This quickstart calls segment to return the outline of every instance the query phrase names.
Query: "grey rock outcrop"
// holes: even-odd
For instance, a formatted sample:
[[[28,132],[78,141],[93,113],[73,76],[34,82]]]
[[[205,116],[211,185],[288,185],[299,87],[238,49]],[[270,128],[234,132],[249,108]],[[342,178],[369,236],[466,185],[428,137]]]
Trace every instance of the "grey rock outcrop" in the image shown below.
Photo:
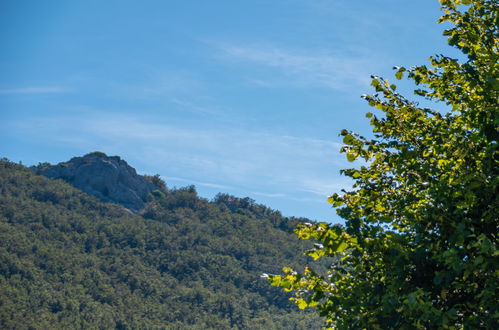
[[[96,196],[106,202],[114,202],[136,211],[143,208],[148,195],[152,191],[159,188],[143,176],[137,174],[135,169],[130,166],[118,156],[109,156],[100,152],[94,152],[81,157],[75,157],[67,162],[60,163],[56,165],[42,164],[33,168],[36,173],[54,179],[62,179],[89,194]]]

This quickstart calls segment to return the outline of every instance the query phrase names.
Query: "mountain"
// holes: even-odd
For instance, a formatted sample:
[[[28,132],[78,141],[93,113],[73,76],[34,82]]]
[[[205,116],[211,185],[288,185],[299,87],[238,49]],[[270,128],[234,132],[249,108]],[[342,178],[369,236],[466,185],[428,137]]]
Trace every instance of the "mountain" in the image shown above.
[[[100,153],[93,153],[58,165],[42,164],[32,169],[4,160],[0,161],[0,328],[5,329],[268,329],[319,329],[322,322],[315,315],[297,310],[284,294],[260,278],[261,273],[278,273],[282,264],[301,268],[312,261],[295,253],[310,248],[307,242],[299,241],[292,232],[296,224],[308,220],[283,217],[280,213],[250,199],[221,194],[211,201],[199,197],[193,185],[178,189],[168,189],[158,176],[142,176],[118,157],[109,157]],[[135,195],[138,199],[118,197]],[[99,168],[104,169],[106,175],[100,175]]]
[[[109,157],[105,154],[101,152],[94,152],[81,157],[75,157],[68,161],[53,165],[46,163],[33,167],[35,173],[54,179],[61,179],[82,190],[87,193],[95,196],[105,202],[115,202],[133,210],[138,210],[144,207],[148,194],[152,191],[160,188],[151,182],[144,176],[138,175],[135,169],[130,166],[118,156]]]

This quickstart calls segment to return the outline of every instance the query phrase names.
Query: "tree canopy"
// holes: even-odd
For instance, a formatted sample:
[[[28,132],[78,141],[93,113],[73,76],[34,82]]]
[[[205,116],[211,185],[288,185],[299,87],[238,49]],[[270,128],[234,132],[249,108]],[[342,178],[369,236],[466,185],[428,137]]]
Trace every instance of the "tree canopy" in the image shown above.
[[[259,276],[264,271],[278,271],[280,264],[304,264],[306,257],[292,253],[312,243],[298,240],[292,232],[297,223],[305,220],[285,218],[279,212],[258,204],[249,199],[223,195],[211,202],[198,196],[193,186],[174,189],[152,190],[145,208],[135,215],[119,205],[101,202],[64,182],[36,175],[26,167],[0,159],[0,329],[274,329],[303,329],[318,328],[322,322],[318,316],[308,311],[298,311],[278,289],[270,287]]]
[[[269,282],[295,293],[294,299],[300,308],[315,306],[328,325],[337,328],[401,329],[426,328],[494,328],[498,323],[498,264],[497,239],[498,217],[498,160],[497,143],[499,118],[497,105],[499,84],[498,75],[498,6],[494,0],[440,0],[443,14],[438,23],[447,22],[452,26],[444,32],[449,44],[460,50],[466,59],[460,60],[441,55],[429,57],[429,64],[409,68],[395,67],[395,79],[407,78],[415,83],[415,99],[421,97],[437,106],[446,105],[440,110],[424,108],[396,91],[397,86],[380,77],[371,77],[375,94],[362,96],[378,113],[366,113],[373,130],[373,138],[367,138],[346,130],[341,131],[344,144],[342,151],[350,162],[360,157],[365,160],[365,165],[341,171],[355,182],[351,190],[330,196],[328,200],[345,220],[345,226],[323,223],[299,225],[296,231],[299,237],[319,241],[306,254],[314,258],[331,258],[331,265],[327,272],[321,273],[307,266],[302,273],[284,267],[284,275],[269,275]]]

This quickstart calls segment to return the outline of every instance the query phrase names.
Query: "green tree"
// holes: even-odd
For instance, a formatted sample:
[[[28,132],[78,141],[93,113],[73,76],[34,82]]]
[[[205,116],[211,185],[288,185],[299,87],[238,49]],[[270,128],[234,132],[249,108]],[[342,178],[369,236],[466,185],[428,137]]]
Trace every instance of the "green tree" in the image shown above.
[[[330,257],[332,265],[324,275],[307,266],[301,274],[284,267],[284,275],[270,275],[269,282],[295,293],[294,299],[300,308],[315,306],[328,325],[338,328],[398,329],[429,328],[496,328],[498,321],[498,256],[497,247],[498,209],[498,158],[497,145],[499,117],[498,112],[498,6],[495,0],[439,0],[444,14],[438,22],[449,22],[452,26],[444,32],[450,44],[464,53],[468,60],[461,61],[441,55],[430,57],[430,64],[410,68],[396,67],[395,77],[400,80],[405,75],[416,84],[415,94],[437,104],[445,103],[449,110],[440,111],[424,108],[396,92],[396,86],[384,78],[373,77],[372,84],[376,91],[375,95],[363,96],[371,106],[380,110],[381,114],[368,113],[374,134],[372,140],[346,130],[341,131],[345,145],[342,150],[350,162],[363,157],[367,165],[341,171],[355,181],[351,191],[332,195],[328,200],[345,220],[345,226],[322,223],[299,225],[296,231],[299,237],[318,241],[314,249],[305,253],[314,258]]]

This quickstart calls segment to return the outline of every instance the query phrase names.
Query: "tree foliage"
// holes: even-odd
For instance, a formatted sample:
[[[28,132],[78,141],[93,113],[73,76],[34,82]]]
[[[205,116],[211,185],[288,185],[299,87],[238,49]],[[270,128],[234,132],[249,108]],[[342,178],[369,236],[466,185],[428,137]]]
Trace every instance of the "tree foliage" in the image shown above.
[[[373,77],[372,84],[377,93],[363,96],[369,104],[381,112],[367,114],[373,129],[373,138],[366,138],[344,129],[341,133],[345,145],[342,149],[350,162],[362,157],[367,165],[341,171],[355,181],[351,191],[332,195],[328,200],[345,220],[345,226],[324,223],[299,225],[296,231],[299,237],[319,241],[315,248],[305,253],[314,258],[331,257],[332,265],[324,275],[307,266],[301,274],[284,267],[284,274],[269,276],[270,283],[295,293],[294,299],[300,308],[315,306],[331,327],[367,329],[494,328],[498,325],[498,262],[497,241],[498,215],[498,157],[497,144],[499,119],[498,112],[498,7],[496,1],[480,0],[441,0],[443,15],[438,22],[449,22],[452,26],[444,32],[450,44],[464,53],[467,59],[462,61],[441,55],[430,57],[429,64],[409,68],[395,67],[395,78],[402,79],[405,75],[416,84],[415,94],[437,105],[444,103],[449,110],[439,111],[421,107],[397,92],[395,85],[380,77]]]
[[[320,326],[321,321],[315,314],[296,310],[287,298],[259,277],[263,271],[278,271],[276,264],[290,263],[294,265],[304,264],[306,257],[294,255],[293,250],[306,248],[291,232],[300,220],[285,218],[279,213],[249,199],[224,195],[211,202],[198,196],[194,187],[153,191],[141,215],[131,213],[119,205],[101,202],[64,182],[35,175],[25,167],[0,159],[0,329],[282,329],[308,329]]]

